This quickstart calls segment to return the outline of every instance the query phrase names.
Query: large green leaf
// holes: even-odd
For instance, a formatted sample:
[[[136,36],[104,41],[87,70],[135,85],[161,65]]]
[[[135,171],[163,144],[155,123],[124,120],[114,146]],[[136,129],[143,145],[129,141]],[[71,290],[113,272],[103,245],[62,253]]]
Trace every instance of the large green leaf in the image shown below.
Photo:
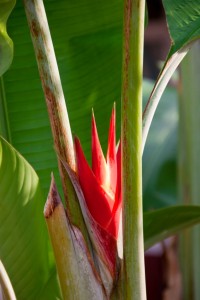
[[[49,273],[49,268],[47,244],[48,239],[47,232],[42,212],[44,203],[44,198],[39,185],[39,180],[36,174],[32,168],[13,147],[8,144],[4,139],[0,138],[0,225],[0,257],[7,271],[13,285],[17,299],[37,299],[37,296],[48,279]]]
[[[6,25],[9,16],[15,4],[16,0],[0,0],[0,76],[7,70],[11,63],[13,58],[13,43],[9,36],[8,37]]]
[[[169,0],[163,0],[163,3],[166,15],[169,30],[172,41],[172,45],[170,53],[170,56],[181,48],[186,45],[190,42],[200,37],[200,0],[175,0],[177,1]]]
[[[37,300],[59,300],[63,297],[61,297],[61,293],[58,282],[58,277],[57,272],[55,266],[54,266],[51,271],[49,275],[48,281],[46,283],[43,287],[40,294],[37,296]]]
[[[118,102],[117,108],[118,116],[118,134],[120,126],[119,118],[120,114],[121,62],[122,24],[123,15],[122,2],[112,0],[108,2],[90,1],[77,2],[48,0],[45,4],[56,52],[64,90],[66,96],[68,109],[73,132],[80,136],[85,152],[89,154],[90,142],[90,128],[91,108],[94,107],[96,117],[104,148],[107,138],[105,134],[108,130],[110,112],[114,101]],[[10,139],[14,145],[36,169],[46,193],[49,187],[50,171],[55,171],[57,167],[45,104],[28,28],[21,1],[18,1],[9,26],[9,30],[12,35],[15,46],[15,54],[12,67],[4,77],[3,88],[4,92],[3,97],[6,104],[7,117],[6,121],[9,125]]]
[[[180,232],[180,230],[184,229],[191,226],[200,223],[200,206],[173,206],[175,207],[170,207],[158,210],[151,212],[144,213],[144,237],[145,249],[147,249],[155,244],[172,235],[174,235]]]

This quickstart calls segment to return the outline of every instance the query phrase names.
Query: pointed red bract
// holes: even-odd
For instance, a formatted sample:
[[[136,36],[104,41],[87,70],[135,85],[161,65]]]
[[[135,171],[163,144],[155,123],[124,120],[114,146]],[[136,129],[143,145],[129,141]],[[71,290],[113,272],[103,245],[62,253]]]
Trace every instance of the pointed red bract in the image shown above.
[[[107,156],[105,160],[99,140],[94,115],[92,115],[92,169],[88,164],[85,157],[79,140],[75,137],[75,147],[77,166],[77,170],[75,173],[66,162],[61,159],[61,161],[67,172],[76,192],[87,228],[94,250],[95,264],[98,264],[99,274],[101,278],[107,295],[109,299],[116,281],[119,275],[119,267],[120,263],[118,258],[118,237],[120,241],[122,239],[118,236],[122,202],[121,193],[121,145],[116,147],[115,134],[115,109],[114,107],[111,117],[109,131]]]
[[[105,229],[108,225],[110,221],[112,213],[114,202],[98,183],[95,177],[86,160],[79,141],[76,137],[75,140],[75,146],[77,157],[77,165],[79,181],[84,195],[87,203],[88,208],[93,218]]]
[[[106,181],[107,179],[105,175],[107,171],[107,167],[106,163],[102,150],[99,140],[98,134],[95,121],[94,114],[92,114],[92,169],[95,176],[99,182],[100,185],[104,186],[106,185]]]
[[[119,228],[119,224],[120,212],[122,203],[121,192],[121,143],[119,143],[119,144],[116,157],[117,165],[117,179],[115,197],[115,201],[112,212],[112,219],[108,229],[109,232],[110,228],[117,228],[117,231]],[[118,233],[118,231],[116,232]]]
[[[103,229],[96,220],[92,216],[86,203],[85,197],[79,181],[76,174],[67,163],[61,160],[61,161],[67,172],[76,192],[82,211],[83,215],[88,231],[90,237],[97,254],[97,260],[101,261],[109,272],[114,281],[117,275],[118,269],[118,264],[117,243],[116,238],[110,234],[107,230]],[[106,276],[106,271],[105,274]]]
[[[75,146],[77,162],[77,171],[79,180],[85,199],[89,211],[94,220],[107,232],[116,239],[117,239],[119,227],[119,220],[121,205],[121,147],[119,146],[117,151],[115,133],[115,106],[112,112],[110,123],[107,155],[107,159],[105,160],[99,140],[94,115],[92,117],[92,169],[89,167],[80,144],[79,140],[75,137]]]
[[[116,130],[115,125],[116,121],[115,110],[115,106],[112,111],[112,113],[110,123],[109,133],[108,142],[107,159],[107,163],[110,175],[110,189],[111,189],[113,193],[115,193],[117,180],[117,171],[116,152],[116,139],[115,134]]]

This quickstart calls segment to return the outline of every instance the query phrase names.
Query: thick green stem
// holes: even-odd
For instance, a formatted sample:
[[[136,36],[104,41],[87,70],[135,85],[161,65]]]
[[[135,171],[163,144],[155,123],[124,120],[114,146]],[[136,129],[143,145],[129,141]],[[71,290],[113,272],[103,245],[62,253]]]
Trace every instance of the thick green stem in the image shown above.
[[[143,227],[142,200],[142,81],[143,59],[144,22],[145,0],[125,0],[124,32],[123,65],[122,107],[122,178],[123,200],[124,252],[124,263],[123,267],[124,279],[124,299],[138,300],[142,300],[146,299],[145,275],[144,262]]]
[[[58,154],[58,161],[60,174],[64,193],[67,205],[67,212],[73,224],[80,228],[86,239],[87,235],[84,222],[74,190],[66,172],[60,160],[61,157],[74,171],[76,167],[72,136],[70,126],[66,105],[63,92],[60,78],[55,55],[50,33],[47,20],[43,2],[42,0],[24,0],[25,10],[35,51],[37,61],[40,75],[45,96],[54,141],[54,145]]]
[[[199,82],[200,72],[200,62],[199,58],[200,48],[200,44],[198,41],[189,52],[181,65],[181,77],[180,100],[179,110],[180,114],[179,141],[179,188],[181,201],[185,204],[189,204],[200,205],[200,188],[199,179],[200,161],[199,157],[200,151],[200,137],[199,133],[200,123],[200,103],[199,99],[200,95],[200,86]],[[188,299],[195,300],[200,299],[200,288],[199,284],[200,270],[200,228],[196,227],[195,229],[189,230],[183,235],[182,240],[181,251],[183,274],[184,299]]]

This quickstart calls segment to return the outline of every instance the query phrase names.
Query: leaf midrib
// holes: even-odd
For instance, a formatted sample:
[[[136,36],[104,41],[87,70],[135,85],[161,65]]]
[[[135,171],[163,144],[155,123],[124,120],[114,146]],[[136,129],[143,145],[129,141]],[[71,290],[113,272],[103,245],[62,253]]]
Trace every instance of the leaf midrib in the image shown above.
[[[11,137],[11,133],[9,124],[9,120],[7,106],[6,95],[4,85],[3,77],[0,77],[0,135],[4,137],[7,141],[11,143],[12,141]]]

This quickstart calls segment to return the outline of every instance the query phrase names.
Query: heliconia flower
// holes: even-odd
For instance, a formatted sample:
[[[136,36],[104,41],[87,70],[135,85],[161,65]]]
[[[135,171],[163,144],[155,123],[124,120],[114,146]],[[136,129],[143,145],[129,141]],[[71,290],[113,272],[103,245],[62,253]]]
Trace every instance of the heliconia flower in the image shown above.
[[[76,137],[75,140],[75,147],[77,162],[77,171],[79,180],[85,199],[88,208],[90,213],[96,222],[116,240],[118,236],[121,201],[121,147],[116,147],[115,128],[115,108],[113,108],[110,122],[107,155],[105,160],[98,136],[94,114],[92,116],[92,168],[88,165],[79,141]]]
[[[61,161],[66,169],[76,192],[91,241],[94,249],[95,261],[98,265],[100,276],[107,294],[109,297],[113,289],[114,283],[118,276],[119,264],[117,244],[119,228],[121,207],[122,203],[121,194],[121,145],[116,146],[115,129],[115,108],[113,108],[110,123],[107,154],[105,160],[99,140],[95,121],[94,114],[92,116],[92,167],[89,166],[83,152],[79,139],[75,137],[75,147],[77,166],[77,172],[75,173],[68,164],[61,159]]]

